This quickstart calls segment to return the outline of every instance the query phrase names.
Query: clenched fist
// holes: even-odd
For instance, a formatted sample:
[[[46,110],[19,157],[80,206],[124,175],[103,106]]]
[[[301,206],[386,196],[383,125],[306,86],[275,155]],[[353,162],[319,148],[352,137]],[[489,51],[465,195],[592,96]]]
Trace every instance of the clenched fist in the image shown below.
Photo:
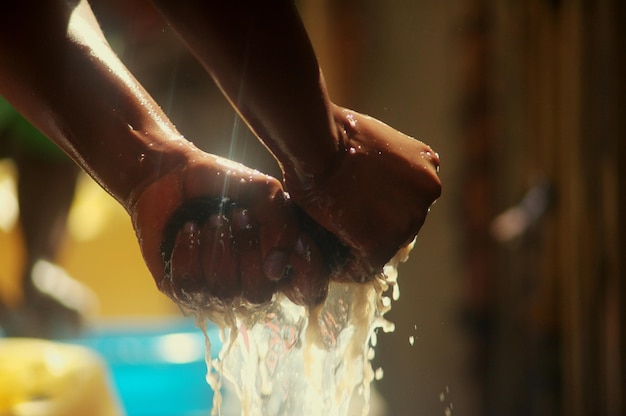
[[[137,199],[131,211],[133,222],[144,258],[160,290],[188,308],[200,308],[210,302],[226,302],[240,298],[256,305],[268,301],[276,291],[281,290],[297,304],[315,304],[326,296],[330,266],[312,238],[332,240],[328,233],[318,227],[292,204],[277,179],[227,160],[195,150],[186,163],[174,169],[147,187]]]
[[[431,205],[441,194],[441,184],[438,177],[439,157],[428,145],[404,134],[373,118],[334,105],[334,117],[339,133],[336,156],[329,161],[326,171],[306,183],[293,179],[305,176],[301,173],[286,172],[286,188],[295,203],[302,207],[313,219],[340,239],[350,250],[348,263],[341,272],[340,278],[361,281],[370,280],[393,257],[398,250],[413,240],[422,226]]]

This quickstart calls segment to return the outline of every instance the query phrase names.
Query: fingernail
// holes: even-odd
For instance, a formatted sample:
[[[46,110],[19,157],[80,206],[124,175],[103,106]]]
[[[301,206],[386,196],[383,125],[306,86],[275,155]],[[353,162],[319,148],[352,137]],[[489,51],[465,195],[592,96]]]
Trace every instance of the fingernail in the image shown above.
[[[286,253],[280,250],[272,250],[265,259],[263,266],[263,272],[267,278],[273,281],[278,281],[282,279],[285,274],[287,267],[287,262],[288,258]]]

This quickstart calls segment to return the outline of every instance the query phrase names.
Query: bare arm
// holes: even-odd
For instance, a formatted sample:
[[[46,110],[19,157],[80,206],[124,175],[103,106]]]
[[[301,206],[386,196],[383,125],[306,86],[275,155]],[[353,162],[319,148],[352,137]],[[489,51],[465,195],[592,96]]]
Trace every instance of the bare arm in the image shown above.
[[[83,1],[76,5],[63,1],[23,1],[11,3],[0,15],[0,93],[4,96],[37,127],[61,147],[105,189],[127,208],[135,193],[174,167],[183,163],[192,148],[181,136],[149,95],[126,69],[108,46],[87,3]]]
[[[322,75],[307,34],[292,0],[276,0],[270,1],[248,0],[212,1],[198,0],[184,0],[178,1],[152,0],[207,70],[249,126],[274,154],[282,166],[286,181],[296,187],[307,188],[326,174],[337,153],[339,134],[333,115],[333,107],[327,95]]]
[[[437,173],[439,162],[436,153],[423,143],[405,135],[377,120],[333,104],[326,91],[321,71],[293,0],[240,0],[218,1],[194,0],[152,0],[215,80],[251,128],[275,155],[283,169],[285,187],[295,202],[320,224],[337,236],[351,249],[350,275],[358,280],[371,278],[403,246],[413,239],[424,222],[429,207],[440,194],[440,185]]]

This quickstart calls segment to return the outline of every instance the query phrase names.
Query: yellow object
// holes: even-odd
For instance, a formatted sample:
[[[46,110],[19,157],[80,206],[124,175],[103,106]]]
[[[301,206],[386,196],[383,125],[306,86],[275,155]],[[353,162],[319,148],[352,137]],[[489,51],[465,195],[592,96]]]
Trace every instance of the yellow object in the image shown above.
[[[103,362],[96,354],[84,347],[53,342],[44,340],[11,338],[13,339],[0,339],[0,416],[62,416],[73,415],[118,416],[123,414],[116,397],[111,390]]]
[[[141,256],[139,245],[128,214],[123,207],[86,175],[81,175],[77,186],[75,198],[69,216],[68,233],[59,250],[59,257],[53,261],[65,270],[69,275],[89,288],[98,296],[98,317],[109,318],[181,316],[176,305],[158,290]],[[0,301],[11,307],[15,307],[21,303],[21,274],[26,255],[18,222],[15,166],[9,161],[3,159],[0,163]]]

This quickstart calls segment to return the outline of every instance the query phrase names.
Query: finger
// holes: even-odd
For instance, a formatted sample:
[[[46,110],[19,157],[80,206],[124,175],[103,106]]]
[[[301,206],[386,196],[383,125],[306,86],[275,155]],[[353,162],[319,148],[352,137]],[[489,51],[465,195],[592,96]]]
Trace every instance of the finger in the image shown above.
[[[264,275],[262,258],[259,241],[259,228],[253,220],[249,209],[235,208],[232,215],[232,223],[231,227],[235,246],[239,260],[239,273],[242,293],[245,299],[252,303],[259,304],[269,301],[276,289],[274,282],[269,279]]]
[[[240,293],[240,282],[238,277],[237,262],[233,248],[233,244],[229,221],[223,214],[213,214],[207,220],[202,229],[201,239],[202,249],[202,255],[201,262],[203,275],[210,293],[221,300],[231,300]]]
[[[260,242],[265,256],[272,248],[279,248],[290,252],[296,240],[298,232],[296,220],[291,203],[284,192],[281,191],[272,196],[272,198],[264,202],[254,205],[253,216],[260,226]]]
[[[241,207],[235,207],[233,210],[231,220],[231,230],[235,247],[238,252],[242,252],[253,249],[258,249],[259,247],[258,226],[254,223],[249,210]]]
[[[306,252],[306,247],[314,247],[314,253],[318,253],[329,275],[333,278],[342,274],[342,270],[354,250],[346,245],[334,234],[324,228],[300,208],[294,204],[294,211],[296,214],[299,226],[303,233],[300,233],[297,247],[299,252]]]
[[[293,252],[290,257],[291,270],[289,278],[282,283],[281,289],[290,300],[295,303],[301,305],[310,306],[317,305],[325,299],[328,293],[329,275],[329,270],[318,248],[306,234],[300,233]]]
[[[190,295],[196,293],[202,292],[205,286],[202,277],[202,267],[200,258],[201,254],[200,237],[200,229],[197,222],[193,221],[187,221],[179,231],[176,236],[169,264],[169,271],[168,275],[170,295],[174,296],[174,298],[187,304],[192,301]]]
[[[269,279],[264,275],[261,267],[258,267],[262,264],[261,253],[257,250],[248,250],[240,255],[241,262],[240,273],[241,282],[243,297],[250,302],[254,304],[261,304],[270,301],[277,288],[276,282]]]

